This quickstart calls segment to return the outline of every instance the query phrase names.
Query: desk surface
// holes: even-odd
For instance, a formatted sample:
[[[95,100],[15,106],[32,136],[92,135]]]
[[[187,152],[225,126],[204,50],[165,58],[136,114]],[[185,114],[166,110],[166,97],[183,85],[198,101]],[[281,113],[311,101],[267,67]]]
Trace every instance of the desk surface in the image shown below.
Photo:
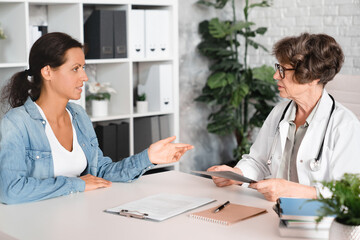
[[[132,183],[113,183],[111,188],[102,189],[65,196],[38,202],[16,205],[6,205],[0,204],[0,231],[17,239],[32,239],[36,240],[47,239],[88,239],[154,239],[159,240],[168,239],[282,239],[278,232],[279,218],[272,209],[274,203],[266,201],[262,195],[253,190],[238,186],[233,186],[222,188],[216,187],[210,179],[200,177],[176,171],[169,171],[162,173],[147,175]],[[154,222],[119,216],[102,212],[106,209],[151,195],[164,192],[169,193],[175,193],[193,196],[214,198],[218,201],[212,203],[191,211],[194,212],[218,205],[228,200],[235,203],[267,209],[268,213],[248,219],[230,226],[226,226],[194,219],[188,217],[188,212],[161,222]]]

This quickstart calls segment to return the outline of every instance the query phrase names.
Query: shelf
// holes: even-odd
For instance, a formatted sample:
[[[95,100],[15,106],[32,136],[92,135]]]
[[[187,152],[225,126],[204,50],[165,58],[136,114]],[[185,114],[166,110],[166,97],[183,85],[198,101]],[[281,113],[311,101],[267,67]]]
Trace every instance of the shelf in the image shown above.
[[[90,118],[93,123],[98,122],[106,121],[121,120],[128,119],[132,116],[129,114],[125,114],[123,115],[116,115],[100,117],[91,117],[90,115]]]
[[[125,59],[87,59],[85,60],[86,64],[100,64],[117,63],[125,63],[129,62],[129,59],[127,58],[123,58]]]
[[[25,68],[29,65],[25,62],[21,62],[23,63],[0,63],[0,69],[3,68],[12,68],[23,67]]]
[[[144,117],[153,116],[162,115],[166,115],[173,114],[173,112],[171,111],[167,112],[155,112],[139,113],[134,113],[133,116],[135,118]]]
[[[139,62],[158,62],[169,61],[173,61],[173,58],[144,58],[142,59],[136,59],[132,60],[134,63]]]

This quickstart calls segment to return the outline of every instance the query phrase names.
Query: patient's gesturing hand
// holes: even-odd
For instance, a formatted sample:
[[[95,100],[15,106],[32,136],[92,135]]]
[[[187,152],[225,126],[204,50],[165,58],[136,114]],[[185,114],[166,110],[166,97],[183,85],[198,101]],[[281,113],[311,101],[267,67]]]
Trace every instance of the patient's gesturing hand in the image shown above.
[[[171,143],[177,138],[174,136],[167,138],[154,143],[150,146],[148,150],[148,154],[150,161],[154,164],[163,164],[170,163],[178,161],[185,152],[193,148],[193,146],[189,144],[177,143]]]

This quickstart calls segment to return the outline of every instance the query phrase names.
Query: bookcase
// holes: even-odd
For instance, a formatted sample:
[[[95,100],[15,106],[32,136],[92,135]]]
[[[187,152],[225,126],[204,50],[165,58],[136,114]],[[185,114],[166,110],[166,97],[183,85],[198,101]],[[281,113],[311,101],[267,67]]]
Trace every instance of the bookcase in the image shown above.
[[[28,55],[32,44],[31,29],[34,25],[46,25],[49,32],[59,31],[67,33],[84,44],[84,23],[94,10],[121,10],[126,12],[126,47],[127,53],[126,58],[86,59],[86,70],[90,81],[109,82],[118,93],[112,94],[109,104],[109,115],[102,117],[92,117],[89,111],[89,103],[85,102],[86,91],[83,91],[83,95],[77,103],[83,106],[89,114],[94,126],[113,124],[126,123],[129,129],[127,142],[130,155],[135,154],[135,147],[142,138],[135,136],[135,128],[140,126],[137,123],[144,119],[158,117],[166,120],[166,132],[170,135],[179,135],[179,117],[178,74],[178,4],[177,0],[51,0],[15,0],[11,1],[0,0],[0,20],[2,28],[7,36],[6,40],[0,40],[0,87],[2,87],[13,74],[28,67]],[[141,78],[141,70],[143,65],[170,65],[172,70],[167,80],[171,82],[171,97],[172,105],[171,109],[161,109],[140,113],[136,112],[135,100],[136,90]],[[140,10],[167,10],[168,16],[168,54],[159,56],[149,54],[139,56],[132,49],[132,43],[137,42],[139,38],[130,33],[137,28],[137,15],[132,13]],[[167,165],[158,165],[157,167],[178,169],[178,163]],[[141,128],[145,131],[151,131],[151,129]]]

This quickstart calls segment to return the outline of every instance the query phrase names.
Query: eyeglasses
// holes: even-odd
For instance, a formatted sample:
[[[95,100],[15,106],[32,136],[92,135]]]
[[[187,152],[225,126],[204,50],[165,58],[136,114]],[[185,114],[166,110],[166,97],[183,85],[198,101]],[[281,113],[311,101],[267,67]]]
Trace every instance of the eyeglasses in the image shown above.
[[[285,71],[290,70],[297,70],[294,68],[286,68],[277,63],[275,63],[275,71],[279,70],[279,72],[281,79],[284,79],[285,77]]]

